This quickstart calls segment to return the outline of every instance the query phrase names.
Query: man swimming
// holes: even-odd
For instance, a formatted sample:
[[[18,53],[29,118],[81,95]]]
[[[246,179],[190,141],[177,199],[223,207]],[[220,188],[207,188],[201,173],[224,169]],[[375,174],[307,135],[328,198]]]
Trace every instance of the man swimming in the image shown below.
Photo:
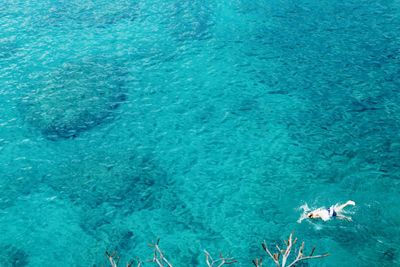
[[[323,221],[327,221],[331,219],[331,218],[335,218],[342,219],[350,221],[352,220],[351,217],[345,216],[344,213],[344,208],[350,205],[354,206],[355,202],[351,200],[350,200],[345,203],[340,205],[336,204],[328,208],[322,207],[317,209],[310,212],[309,211],[308,213],[309,209],[307,205],[303,206],[302,207],[306,213],[302,215],[298,222],[300,222],[304,219],[306,218],[313,219],[322,219]]]

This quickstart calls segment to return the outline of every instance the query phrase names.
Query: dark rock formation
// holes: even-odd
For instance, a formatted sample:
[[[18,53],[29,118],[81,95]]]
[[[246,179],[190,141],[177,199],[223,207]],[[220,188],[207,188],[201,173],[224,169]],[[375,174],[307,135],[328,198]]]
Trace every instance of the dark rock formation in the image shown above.
[[[20,267],[27,266],[28,264],[28,254],[23,250],[12,245],[6,244],[8,245],[4,245],[0,246],[0,266],[5,267]]]
[[[59,172],[47,177],[44,182],[56,191],[61,197],[70,200],[80,211],[80,225],[83,230],[108,246],[116,246],[112,249],[127,250],[134,244],[132,240],[136,237],[124,219],[134,211],[157,209],[165,205],[165,193],[171,185],[165,171],[158,165],[156,160],[147,154],[143,155],[130,151],[114,153],[99,152],[95,155],[67,162],[59,168]]]
[[[96,155],[66,162],[64,166],[60,166],[59,173],[54,173],[51,177],[47,177],[44,182],[79,206],[83,206],[88,209],[101,208],[108,209],[109,208],[113,210],[117,207],[120,213],[128,213],[133,210],[137,210],[154,207],[159,205],[163,189],[169,185],[166,174],[149,155],[142,156],[130,151],[112,154],[99,151]],[[96,222],[96,224],[101,224],[108,223],[107,216],[102,216],[103,222]]]
[[[110,64],[95,62],[83,62],[67,63],[64,64],[44,78],[35,88],[22,98],[20,109],[26,122],[38,129],[47,139],[54,140],[61,138],[68,138],[75,137],[81,132],[92,128],[95,126],[111,120],[115,117],[115,109],[127,98],[123,87],[124,74],[122,70],[114,65]]]

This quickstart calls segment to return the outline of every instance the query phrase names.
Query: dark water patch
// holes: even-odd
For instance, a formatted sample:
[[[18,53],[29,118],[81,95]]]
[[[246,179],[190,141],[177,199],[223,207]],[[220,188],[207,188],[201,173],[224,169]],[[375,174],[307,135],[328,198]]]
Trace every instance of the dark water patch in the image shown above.
[[[164,196],[165,192],[174,185],[168,180],[167,174],[158,164],[152,155],[143,155],[130,151],[120,151],[120,153],[97,152],[97,154],[69,161],[60,166],[58,172],[48,176],[44,182],[56,191],[60,197],[67,199],[79,209],[79,225],[83,231],[97,240],[106,248],[117,250],[122,253],[129,250],[135,245],[136,229],[132,229],[127,218],[132,213],[144,210],[149,211],[160,208],[165,205]]]
[[[23,250],[13,245],[8,244],[6,245],[1,245],[0,248],[0,266],[5,267],[20,267],[27,266],[29,263],[29,255]]]
[[[11,163],[1,165],[0,174],[0,209],[5,209],[10,207],[14,205],[16,200],[27,196],[37,189],[37,185],[41,182],[41,178],[37,166],[38,164],[32,161],[28,160],[24,158],[14,158]],[[8,166],[13,166],[11,170]]]
[[[253,111],[259,108],[259,104],[257,100],[253,98],[249,98],[241,100],[238,106],[238,111],[241,112],[248,112]]]
[[[137,251],[134,250],[138,242],[138,238],[134,231],[137,229],[132,229],[126,224],[120,223],[117,225],[106,225],[101,228],[98,228],[96,234],[92,236],[97,240],[103,244],[105,251],[118,251],[119,254],[125,256],[130,260],[133,256],[137,256]],[[134,255],[132,255],[132,251],[134,251]]]
[[[359,100],[353,100],[350,107],[349,112],[359,112],[372,111],[382,109],[379,105],[379,101],[378,100],[371,97],[368,98]]]
[[[27,15],[27,19],[34,30],[41,29],[48,30],[52,28],[56,29],[61,28],[69,30],[81,30],[85,28],[105,28],[112,25],[120,23],[129,23],[135,20],[138,15],[138,5],[137,1],[119,1],[118,4],[108,1],[85,2],[77,1],[42,2],[38,5],[32,5]]]
[[[185,260],[192,260],[193,254],[198,255],[195,241],[210,243],[215,241],[220,234],[205,224],[203,219],[194,217],[190,209],[180,198],[180,191],[176,184],[171,182],[166,171],[159,164],[152,154],[142,154],[130,151],[122,151],[118,153],[98,152],[97,155],[65,162],[65,165],[60,166],[60,173],[49,175],[44,183],[50,185],[58,195],[71,201],[79,209],[79,225],[82,230],[98,241],[100,246],[106,249],[118,251],[122,256],[133,251],[140,251],[140,246],[145,245],[154,238],[162,234],[167,235],[171,232],[185,232],[193,236],[193,244],[186,244],[193,249],[193,253],[186,253]],[[163,225],[162,230],[152,225]]]
[[[208,242],[214,241],[219,234],[203,223],[203,219],[194,217],[190,209],[180,198],[180,190],[171,180],[152,154],[142,154],[130,151],[121,151],[118,153],[98,152],[97,155],[66,162],[60,169],[60,173],[47,176],[45,183],[49,185],[64,198],[69,199],[80,211],[79,225],[83,231],[91,236],[106,250],[118,251],[122,255],[131,255],[127,252],[140,251],[140,247],[163,233],[163,237],[171,232],[183,232],[192,234],[193,244],[186,244],[192,249],[192,253],[185,252],[185,261],[191,261],[193,256],[198,254],[195,241]],[[162,225],[163,231],[152,225]],[[190,248],[173,248],[179,251]]]
[[[20,177],[12,175],[2,175],[0,183],[0,208],[4,209],[9,207],[13,205],[16,199],[20,198],[19,197],[28,195],[32,190],[34,181],[28,177],[24,176]]]
[[[117,218],[113,223],[105,224],[95,229],[88,229],[89,225],[87,226],[81,225],[82,229],[87,233],[91,235],[96,240],[101,243],[106,251],[118,251],[118,253],[124,254],[128,251],[135,247],[137,241],[137,237],[135,233],[135,229],[131,229],[128,223],[124,222],[122,218]],[[101,214],[96,215],[101,217]],[[81,222],[84,223],[84,221]]]
[[[5,38],[0,38],[0,59],[6,59],[10,57],[16,53],[18,49],[18,48],[15,35],[11,37]]]
[[[166,172],[159,167],[155,162],[147,157],[130,152],[112,155],[101,153],[97,155],[70,162],[60,170],[61,172],[56,179],[49,178],[48,183],[56,190],[62,192],[71,199],[72,202],[80,205],[84,205],[90,208],[95,208],[104,204],[117,207],[120,213],[128,213],[133,210],[137,210],[155,207],[160,204],[158,200],[162,193],[162,189],[169,186],[168,178]]]
[[[100,124],[112,121],[115,117],[118,106],[126,100],[126,92],[124,88],[124,82],[125,72],[118,66],[96,61],[82,61],[78,62],[64,63],[58,68],[43,75],[44,79],[37,84],[33,83],[34,85],[30,92],[23,96],[19,105],[19,109],[24,119],[27,123],[40,131],[45,138],[55,141],[59,139],[72,138],[77,136],[82,132],[90,129]]]
[[[290,93],[288,92],[290,91],[281,89],[279,90],[275,90],[267,91],[267,94],[276,95],[286,95]]]
[[[182,41],[203,40],[211,38],[211,29],[214,24],[212,17],[211,9],[210,5],[202,1],[188,1],[179,1],[170,6],[170,10],[168,20],[170,21],[169,28],[172,32],[174,37],[178,40]]]
[[[208,123],[212,121],[215,117],[216,113],[216,109],[214,105],[210,104],[203,103],[203,107],[196,113],[195,120],[196,122],[201,124],[203,125]]]
[[[134,241],[134,235],[133,231],[129,230],[127,230],[123,232],[117,246],[116,250],[118,251],[125,250],[125,251],[128,250],[128,249]]]
[[[395,263],[397,252],[395,248],[392,247],[387,249],[383,252],[383,259],[386,261],[390,262]]]

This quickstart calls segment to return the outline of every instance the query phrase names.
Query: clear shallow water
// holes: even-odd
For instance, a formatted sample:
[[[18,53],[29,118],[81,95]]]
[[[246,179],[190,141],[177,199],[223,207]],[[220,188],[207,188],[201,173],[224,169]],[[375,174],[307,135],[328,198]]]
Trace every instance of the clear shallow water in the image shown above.
[[[320,261],[309,262],[309,266],[400,266],[399,152],[400,108],[400,4],[394,1],[186,1],[38,1],[4,1],[0,7],[0,245],[0,266],[101,266],[104,262],[104,251],[117,249],[124,259],[139,256],[143,259],[150,257],[147,243],[161,236],[161,245],[175,266],[204,266],[202,249],[233,254],[240,262],[239,266],[251,266],[251,259],[263,255],[259,245],[264,239],[271,242],[285,238],[292,230],[310,246],[314,244],[319,252],[330,252],[332,256]],[[347,200],[356,201],[352,222],[296,223],[300,213],[296,209],[306,201],[313,208]]]

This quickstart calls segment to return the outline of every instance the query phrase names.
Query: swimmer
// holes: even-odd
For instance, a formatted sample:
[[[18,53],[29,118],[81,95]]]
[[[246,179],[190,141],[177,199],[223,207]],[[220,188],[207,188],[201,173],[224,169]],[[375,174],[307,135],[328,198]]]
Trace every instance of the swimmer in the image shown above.
[[[355,202],[351,200],[350,200],[345,203],[340,205],[336,204],[328,208],[319,208],[308,213],[309,209],[306,205],[302,207],[306,213],[302,215],[298,222],[300,222],[304,219],[306,218],[313,219],[322,219],[323,221],[327,221],[332,218],[336,218],[345,220],[352,221],[351,217],[345,216],[344,213],[345,213],[344,208],[350,205],[354,206]]]

